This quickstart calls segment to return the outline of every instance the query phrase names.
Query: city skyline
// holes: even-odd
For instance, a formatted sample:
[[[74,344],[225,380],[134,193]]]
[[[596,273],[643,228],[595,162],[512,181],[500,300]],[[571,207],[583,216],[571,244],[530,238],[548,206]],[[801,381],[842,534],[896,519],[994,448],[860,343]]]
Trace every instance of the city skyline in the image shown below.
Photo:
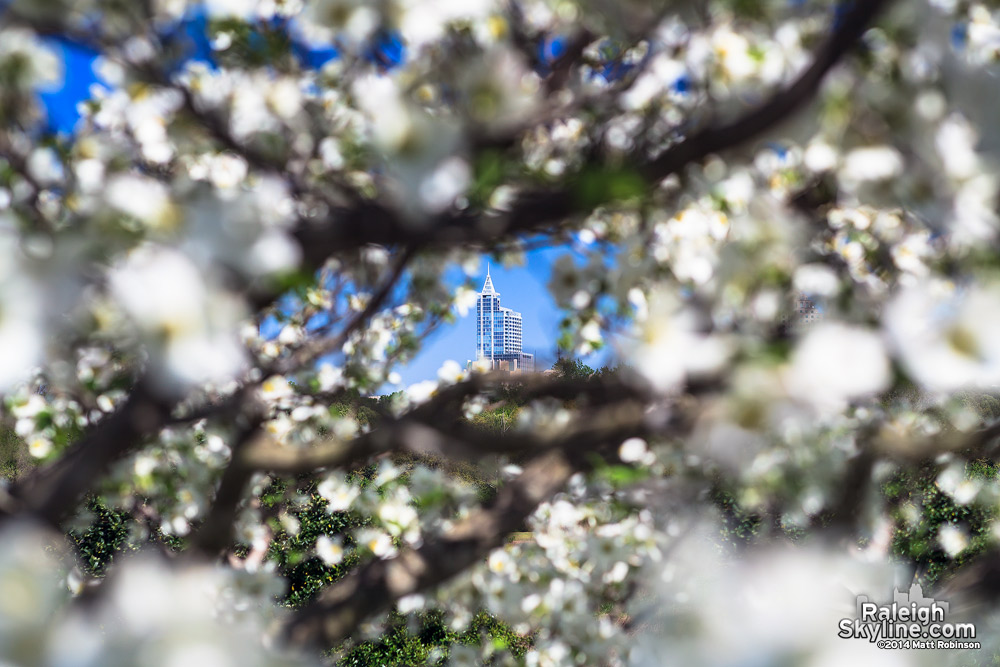
[[[523,317],[521,312],[500,305],[500,294],[494,287],[491,274],[491,268],[488,263],[485,282],[477,300],[476,361],[489,360],[491,369],[499,370],[533,372],[534,368],[534,355],[523,352]]]

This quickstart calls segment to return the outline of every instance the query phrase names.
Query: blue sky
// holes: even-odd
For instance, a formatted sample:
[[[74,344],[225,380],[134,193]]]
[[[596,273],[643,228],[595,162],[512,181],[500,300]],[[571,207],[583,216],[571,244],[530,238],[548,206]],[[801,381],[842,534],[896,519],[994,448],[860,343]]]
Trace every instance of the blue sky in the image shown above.
[[[554,259],[569,250],[565,248],[546,248],[527,253],[525,266],[506,268],[495,263],[490,264],[495,288],[500,292],[502,305],[523,313],[523,350],[536,354],[538,369],[547,368],[555,359],[559,324],[562,315],[546,289]],[[88,98],[91,85],[99,81],[93,70],[95,54],[77,45],[58,39],[49,39],[48,43],[63,55],[65,66],[65,77],[61,88],[41,93],[41,98],[46,110],[49,131],[71,135],[79,118],[77,105]],[[446,360],[454,360],[463,364],[475,355],[475,311],[453,324],[435,331],[417,357],[408,364],[398,369],[404,386],[427,379],[435,379],[437,371]],[[203,18],[188,23],[183,30],[194,42],[192,57],[202,60],[212,58],[203,36]],[[608,353],[598,353],[585,359],[592,367],[599,367],[608,357]],[[475,288],[480,290],[485,277],[488,257],[482,256],[481,273],[475,280]],[[317,49],[318,62],[330,58],[330,50]],[[453,285],[459,285],[457,277]],[[383,391],[392,390],[384,386]]]

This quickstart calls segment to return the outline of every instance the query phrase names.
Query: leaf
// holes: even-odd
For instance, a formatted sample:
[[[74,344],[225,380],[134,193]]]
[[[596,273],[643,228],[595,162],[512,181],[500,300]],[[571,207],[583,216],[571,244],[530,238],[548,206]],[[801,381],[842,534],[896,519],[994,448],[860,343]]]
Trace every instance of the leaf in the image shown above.
[[[637,170],[626,167],[586,167],[577,176],[572,186],[573,197],[579,207],[588,210],[607,203],[642,197],[648,190],[648,183]]]

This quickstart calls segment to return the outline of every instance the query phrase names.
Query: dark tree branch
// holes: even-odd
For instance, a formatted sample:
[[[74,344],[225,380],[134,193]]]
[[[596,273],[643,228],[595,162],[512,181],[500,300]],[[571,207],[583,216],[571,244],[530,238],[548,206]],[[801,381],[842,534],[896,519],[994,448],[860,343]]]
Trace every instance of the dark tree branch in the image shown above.
[[[828,72],[842,59],[861,37],[878,14],[888,5],[891,0],[864,0],[853,3],[853,8],[843,16],[832,34],[815,55],[812,63],[792,84],[776,93],[761,106],[731,123],[707,128],[687,138],[644,166],[642,170],[648,179],[655,182],[677,172],[686,165],[704,158],[711,154],[735,148],[777,126],[803,107],[814,97]]]
[[[364,324],[381,308],[400,279],[406,267],[415,254],[410,248],[402,250],[390,275],[379,289],[369,300],[365,307],[354,316],[344,327],[338,335],[332,338],[322,338],[311,341],[295,352],[288,358],[277,363],[273,371],[277,373],[288,373],[303,367],[324,354],[338,350],[346,343],[350,336]]]
[[[231,545],[235,519],[246,486],[253,474],[253,469],[245,465],[243,457],[244,451],[253,445],[254,441],[262,436],[263,431],[261,427],[263,415],[260,411],[255,414],[242,416],[248,422],[240,429],[233,442],[231,460],[224,472],[211,508],[192,538],[192,547],[195,551],[212,556]]]
[[[76,508],[83,496],[114,462],[132,450],[145,438],[159,430],[168,422],[172,405],[161,398],[147,383],[140,381],[121,408],[95,426],[65,454],[56,461],[37,470],[21,480],[12,488],[11,493],[22,511],[53,525],[57,525]]]
[[[406,223],[391,209],[370,201],[346,208],[334,209],[326,219],[301,222],[295,233],[308,264],[316,267],[331,255],[360,247],[366,244],[424,246],[488,245],[515,235],[557,227],[573,215],[586,212],[585,197],[572,186],[567,188],[526,192],[522,194],[509,211],[491,217],[471,210],[442,214],[420,226]],[[879,13],[892,0],[870,0],[855,3],[852,10],[844,15],[829,38],[817,52],[812,64],[793,82],[773,95],[767,102],[731,123],[707,128],[683,140],[652,160],[638,165],[638,169],[649,182],[656,182],[709,155],[739,146],[780,124],[811,100],[828,72],[845,56]]]
[[[644,422],[643,414],[637,403],[619,402],[599,410],[591,410],[591,417],[556,438],[534,437],[523,434],[498,436],[484,432],[454,427],[455,415],[442,414],[430,421],[422,421],[409,417],[400,418],[347,442],[331,441],[319,446],[298,450],[280,446],[265,438],[259,438],[245,453],[242,464],[251,469],[271,472],[295,474],[322,469],[350,468],[360,465],[374,456],[389,452],[403,453],[462,461],[477,461],[490,454],[534,455],[593,432],[597,423],[602,429],[637,430]]]
[[[293,617],[286,628],[286,639],[297,644],[309,644],[327,648],[351,634],[365,618],[383,611],[400,598],[441,584],[474,564],[503,543],[507,536],[522,528],[526,519],[540,503],[556,494],[575,472],[591,470],[597,462],[614,459],[619,444],[628,437],[664,433],[680,435],[689,430],[693,422],[680,410],[661,424],[656,416],[645,413],[640,404],[616,404],[595,413],[577,428],[550,441],[533,455],[518,478],[501,489],[494,504],[475,512],[453,530],[413,551],[407,551],[392,559],[371,561],[322,593],[318,599]],[[468,444],[478,450],[482,442]],[[497,442],[513,440],[499,437]]]
[[[321,594],[318,600],[294,616],[286,629],[286,638],[294,644],[330,647],[350,634],[365,618],[385,610],[396,600],[440,584],[474,564],[491,550],[502,545],[505,537],[520,528],[524,521],[539,504],[562,488],[575,470],[563,452],[552,451],[529,464],[518,478],[501,489],[493,506],[476,512],[443,537],[428,542],[419,549],[405,552],[390,560],[379,560],[366,564]]]

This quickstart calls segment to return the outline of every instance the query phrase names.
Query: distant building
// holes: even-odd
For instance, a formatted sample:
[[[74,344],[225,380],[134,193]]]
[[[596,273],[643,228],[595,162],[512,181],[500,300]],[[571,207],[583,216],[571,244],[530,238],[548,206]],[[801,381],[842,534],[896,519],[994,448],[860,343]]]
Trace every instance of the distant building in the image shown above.
[[[487,277],[477,303],[477,334],[476,357],[477,361],[488,361],[491,369],[512,372],[534,372],[534,355],[522,352],[522,313],[500,306],[500,294],[495,291],[488,268]]]
[[[802,293],[798,293],[792,311],[783,315],[781,319],[784,324],[789,327],[790,332],[799,335],[805,334],[809,329],[825,320],[824,307],[816,297]]]
[[[822,308],[816,300],[804,294],[800,294],[797,301],[796,323],[800,328],[805,327],[821,322],[824,318],[824,314]]]

